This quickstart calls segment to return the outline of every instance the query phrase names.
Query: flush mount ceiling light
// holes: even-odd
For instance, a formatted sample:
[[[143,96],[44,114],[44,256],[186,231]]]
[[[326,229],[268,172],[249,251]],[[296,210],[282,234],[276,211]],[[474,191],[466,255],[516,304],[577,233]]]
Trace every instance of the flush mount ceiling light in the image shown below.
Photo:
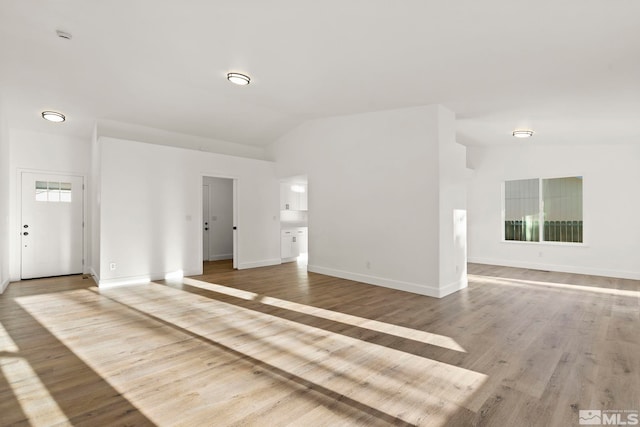
[[[250,82],[250,77],[246,75],[239,73],[228,73],[227,75],[227,79],[231,82],[237,85],[248,85]]]
[[[65,116],[61,113],[53,111],[43,111],[41,114],[44,119],[51,122],[57,122],[55,123],[63,122],[66,120]]]
[[[532,136],[533,136],[534,132],[533,130],[524,129],[520,129],[518,130],[514,130],[512,134],[514,137],[519,138],[528,138]]]

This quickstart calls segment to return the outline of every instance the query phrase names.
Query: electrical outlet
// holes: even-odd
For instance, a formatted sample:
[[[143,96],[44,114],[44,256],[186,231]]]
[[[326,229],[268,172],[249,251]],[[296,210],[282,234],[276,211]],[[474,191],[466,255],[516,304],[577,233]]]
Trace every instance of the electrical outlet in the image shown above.
[[[110,262],[109,267],[111,271],[115,271],[116,269],[116,263],[111,263]]]

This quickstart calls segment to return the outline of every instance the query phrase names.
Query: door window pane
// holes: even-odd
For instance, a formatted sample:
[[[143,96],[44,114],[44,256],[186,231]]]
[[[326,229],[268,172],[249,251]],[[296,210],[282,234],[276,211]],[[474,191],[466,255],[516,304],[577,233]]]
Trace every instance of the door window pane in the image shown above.
[[[71,183],[66,183],[62,182],[61,184],[60,182],[60,201],[63,202],[71,202]]]
[[[59,191],[60,187],[60,183],[58,182],[48,182],[48,201],[51,202],[59,202],[60,200],[60,193]]]
[[[36,201],[49,202],[71,202],[71,183],[59,182],[36,181],[35,186],[35,197]]]
[[[47,193],[48,191],[47,182],[43,181],[36,181],[36,196],[35,194],[36,201],[44,201],[44,202],[48,201],[48,197]]]

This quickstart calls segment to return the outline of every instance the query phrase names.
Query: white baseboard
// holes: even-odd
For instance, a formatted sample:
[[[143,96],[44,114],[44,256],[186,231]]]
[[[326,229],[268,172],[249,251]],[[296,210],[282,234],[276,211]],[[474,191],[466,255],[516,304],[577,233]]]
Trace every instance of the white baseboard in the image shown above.
[[[156,281],[165,280],[169,274],[174,274],[174,272],[167,272],[163,273],[154,273],[147,276],[140,276],[120,277],[109,279],[98,279],[98,284],[100,288],[105,288],[128,285],[148,283],[152,281]],[[185,277],[188,276],[192,276],[202,274],[202,271],[194,271],[184,271],[182,275]]]
[[[275,258],[277,259],[270,259],[258,261],[239,263],[238,265],[238,270],[247,269],[261,267],[276,265],[282,264],[281,263],[281,259],[279,258]]]
[[[440,287],[439,293],[439,297],[441,298],[454,293],[468,287],[468,281],[466,273],[462,278],[447,285]]]
[[[153,279],[149,276],[133,276],[131,277],[127,277],[108,279],[99,279],[98,284],[100,288],[108,288],[128,285],[149,283]]]
[[[326,275],[360,282],[373,285],[385,287],[437,298],[441,298],[466,287],[466,279],[440,287],[407,282],[350,272],[313,265],[307,265],[308,271]]]
[[[90,266],[88,269],[89,273],[96,284],[99,286],[99,280],[100,280],[97,274],[93,268],[93,267]]]
[[[216,255],[210,256],[208,261],[216,261],[233,259],[233,254],[220,254]]]
[[[8,278],[1,282],[0,284],[0,294],[1,294],[5,291],[8,286],[10,282],[10,279]]]
[[[640,280],[640,272],[633,272],[623,271],[577,266],[570,266],[528,262],[506,260],[477,257],[469,257],[467,262],[472,263],[522,268],[537,270],[560,272],[617,278],[636,280]]]

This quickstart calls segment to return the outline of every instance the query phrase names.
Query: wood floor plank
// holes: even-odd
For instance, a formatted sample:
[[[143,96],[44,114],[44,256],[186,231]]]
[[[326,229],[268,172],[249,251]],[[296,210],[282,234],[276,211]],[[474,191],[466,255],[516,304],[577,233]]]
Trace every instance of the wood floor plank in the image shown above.
[[[0,425],[48,425],[61,418],[68,425],[296,425],[554,426],[577,425],[579,409],[640,410],[640,282],[636,281],[473,264],[469,264],[469,288],[440,300],[307,272],[297,263],[239,271],[233,270],[229,261],[205,263],[204,275],[181,280],[99,289],[82,275],[12,283],[0,301]]]

